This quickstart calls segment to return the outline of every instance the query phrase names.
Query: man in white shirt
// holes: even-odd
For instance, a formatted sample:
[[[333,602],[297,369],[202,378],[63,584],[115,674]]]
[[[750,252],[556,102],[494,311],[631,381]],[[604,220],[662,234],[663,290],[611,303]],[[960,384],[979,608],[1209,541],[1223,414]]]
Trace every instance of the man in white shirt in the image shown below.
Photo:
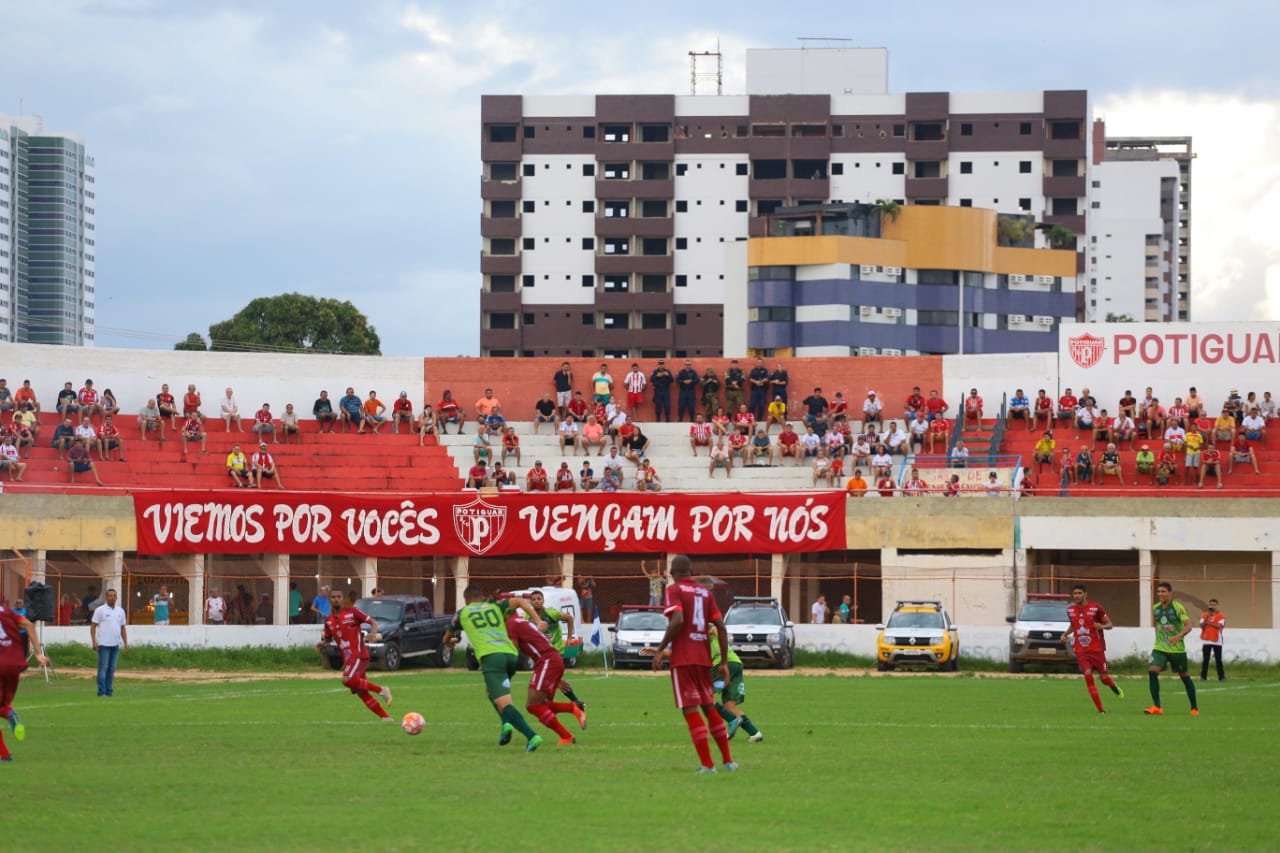
[[[814,624],[825,624],[829,610],[825,599],[825,595],[819,595],[811,607],[811,622]]]
[[[283,484],[273,457],[268,451],[268,444],[260,443],[258,452],[251,457],[251,476],[256,487],[261,488],[263,479],[274,479],[279,489],[284,489]]]
[[[75,431],[76,438],[84,440],[87,449],[97,448],[100,460],[105,461],[102,446],[98,438],[97,432],[93,426],[88,416],[84,416]]]
[[[917,448],[917,452],[923,452],[923,448],[925,437],[928,431],[929,423],[922,409],[917,415],[915,420],[910,423],[910,432],[912,443]]]
[[[957,467],[962,468],[967,466],[969,455],[969,450],[964,444],[963,439],[957,439],[955,446],[952,449],[950,455],[950,467]]]
[[[879,424],[881,421],[881,414],[883,407],[883,403],[879,400],[875,391],[868,391],[867,397],[863,404],[864,418],[864,424]]]
[[[1259,408],[1255,407],[1241,420],[1241,427],[1248,439],[1254,441],[1264,441],[1266,430],[1266,420],[1261,414]]]
[[[621,483],[621,475],[623,464],[623,457],[619,456],[618,448],[615,446],[610,448],[609,454],[604,457],[602,464],[603,469],[606,473],[612,470],[618,472],[618,483]]]
[[[896,422],[891,422],[888,430],[885,435],[885,440],[890,454],[906,454],[908,449],[908,434],[900,428]]]
[[[128,650],[126,619],[126,612],[117,605],[118,595],[115,589],[107,589],[105,596],[105,603],[96,608],[91,619],[90,629],[92,646],[98,657],[97,692],[98,697],[111,697],[113,693],[113,681],[120,652]]]
[[[220,413],[226,425],[226,431],[230,432],[231,423],[234,421],[236,425],[237,431],[243,431],[241,425],[238,404],[231,387],[225,388],[225,395],[220,404]]]
[[[21,461],[19,453],[12,436],[5,436],[0,443],[0,470],[8,472],[10,481],[21,481],[28,464]]]
[[[217,589],[211,589],[209,597],[205,600],[204,611],[205,624],[220,625],[225,623],[226,607],[225,600],[221,598]]]
[[[559,435],[561,439],[561,446],[560,451],[562,456],[565,455],[564,451],[567,446],[573,448],[573,455],[576,456],[579,429],[577,421],[570,415],[564,418],[559,427]]]
[[[634,411],[644,402],[644,390],[648,382],[646,375],[640,368],[638,363],[633,363],[630,372],[625,375],[624,382],[627,392],[627,407]]]

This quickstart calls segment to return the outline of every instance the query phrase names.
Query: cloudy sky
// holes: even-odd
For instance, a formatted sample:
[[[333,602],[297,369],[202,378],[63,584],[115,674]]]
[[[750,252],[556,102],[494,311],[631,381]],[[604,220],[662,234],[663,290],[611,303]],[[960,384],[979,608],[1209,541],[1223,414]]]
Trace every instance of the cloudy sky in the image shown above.
[[[726,94],[744,91],[746,47],[797,47],[797,37],[848,38],[854,46],[888,47],[891,91],[1016,91],[1087,88],[1110,133],[1195,136],[1193,306],[1197,319],[1280,319],[1280,66],[1276,45],[1280,18],[1263,3],[1203,2],[1033,4],[930,2],[689,3],[652,0],[636,5],[517,0],[444,4],[371,0],[0,0],[0,112],[42,115],[47,128],[83,135],[97,162],[97,317],[99,346],[164,347],[233,314],[254,297],[293,291],[350,299],[371,318],[389,355],[470,355],[478,351],[480,94],[688,92],[688,50],[723,50]]]

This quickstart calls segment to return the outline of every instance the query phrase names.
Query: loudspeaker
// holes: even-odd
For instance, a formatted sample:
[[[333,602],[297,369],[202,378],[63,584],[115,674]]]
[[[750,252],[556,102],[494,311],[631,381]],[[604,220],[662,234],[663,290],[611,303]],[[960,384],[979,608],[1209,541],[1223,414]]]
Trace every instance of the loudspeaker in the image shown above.
[[[39,582],[31,582],[24,591],[24,597],[27,619],[33,622],[41,621],[51,623],[56,622],[56,611],[52,587]]]

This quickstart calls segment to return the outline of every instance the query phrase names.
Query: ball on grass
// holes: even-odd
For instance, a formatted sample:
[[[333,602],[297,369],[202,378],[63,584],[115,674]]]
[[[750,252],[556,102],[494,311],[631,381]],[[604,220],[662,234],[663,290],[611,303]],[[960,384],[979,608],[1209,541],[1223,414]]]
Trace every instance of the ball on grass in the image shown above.
[[[402,728],[406,734],[413,735],[418,735],[425,729],[425,718],[420,714],[416,712],[409,712],[403,716],[401,723]]]

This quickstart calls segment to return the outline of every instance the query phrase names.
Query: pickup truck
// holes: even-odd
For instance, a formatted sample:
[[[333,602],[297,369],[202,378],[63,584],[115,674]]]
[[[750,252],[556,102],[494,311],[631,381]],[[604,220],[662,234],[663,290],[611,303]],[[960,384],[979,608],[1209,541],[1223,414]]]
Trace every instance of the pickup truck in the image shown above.
[[[453,649],[442,644],[441,639],[452,621],[452,615],[435,615],[430,598],[407,595],[389,595],[357,600],[355,606],[375,620],[381,636],[379,640],[368,643],[371,661],[390,671],[398,671],[406,660],[419,657],[428,658],[435,667],[446,668],[452,664]],[[335,643],[329,643],[320,651],[331,669],[338,670],[342,668],[341,654]]]

